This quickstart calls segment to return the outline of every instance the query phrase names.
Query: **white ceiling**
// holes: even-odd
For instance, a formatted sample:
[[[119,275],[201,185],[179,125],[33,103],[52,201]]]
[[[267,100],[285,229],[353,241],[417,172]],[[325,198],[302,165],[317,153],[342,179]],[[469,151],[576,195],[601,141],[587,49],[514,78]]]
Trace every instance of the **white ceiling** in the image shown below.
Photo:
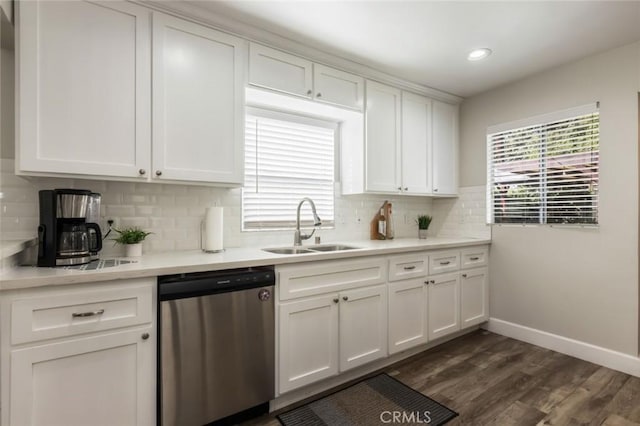
[[[514,1],[510,2],[396,1],[271,1],[189,1],[214,12],[345,58],[370,66],[408,80],[464,97],[470,96],[543,70],[640,39],[640,1]],[[467,52],[478,47],[490,47],[494,54],[485,61],[471,62],[466,60]]]

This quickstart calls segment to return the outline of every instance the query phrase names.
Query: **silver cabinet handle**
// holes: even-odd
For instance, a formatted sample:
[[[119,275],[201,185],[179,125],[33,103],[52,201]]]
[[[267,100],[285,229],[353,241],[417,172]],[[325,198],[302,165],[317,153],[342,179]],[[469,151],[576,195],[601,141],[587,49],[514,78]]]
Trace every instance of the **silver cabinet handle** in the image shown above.
[[[430,284],[435,284],[435,280],[430,280]]]
[[[307,92],[307,95],[311,95],[312,94],[312,90],[310,88]]]
[[[424,281],[425,286],[426,285],[429,285],[430,283],[430,281],[426,280],[428,281]]]
[[[160,176],[162,175],[162,171],[158,170],[155,172],[156,176]]]
[[[462,274],[462,277],[466,278],[467,276],[466,272],[465,274]]]
[[[471,257],[470,260],[474,261],[479,260],[479,257]]]
[[[440,265],[448,265],[452,262],[448,261],[443,261],[445,262],[440,262]]]
[[[433,191],[435,192],[438,192],[438,189],[436,188],[435,187]]]
[[[339,301],[339,299],[338,298],[334,298],[333,301],[334,303],[338,303]]]
[[[406,266],[405,265],[404,270],[413,270],[417,267],[414,265],[412,266]]]
[[[316,94],[316,97],[319,98],[322,96],[320,92]]]
[[[139,173],[140,175],[144,175],[146,174],[146,170],[144,169],[139,169]]]
[[[142,340],[145,340],[149,339],[150,336],[149,333],[143,333],[141,336]]]
[[[72,313],[72,317],[74,318],[83,317],[89,317],[101,315],[106,311],[103,309],[99,309],[101,310],[93,311],[76,313]]]
[[[408,191],[408,187],[404,187],[404,191]]]
[[[343,296],[343,300],[346,301],[348,301],[348,297],[347,296]]]

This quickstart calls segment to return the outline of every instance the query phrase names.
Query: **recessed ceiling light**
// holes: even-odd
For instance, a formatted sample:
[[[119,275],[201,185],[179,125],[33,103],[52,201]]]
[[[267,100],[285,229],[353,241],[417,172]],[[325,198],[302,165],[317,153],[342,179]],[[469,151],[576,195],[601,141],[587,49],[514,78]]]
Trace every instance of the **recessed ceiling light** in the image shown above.
[[[480,49],[475,49],[469,53],[468,57],[466,58],[470,61],[476,61],[484,59],[488,57],[492,53],[491,49],[485,48],[478,48]]]

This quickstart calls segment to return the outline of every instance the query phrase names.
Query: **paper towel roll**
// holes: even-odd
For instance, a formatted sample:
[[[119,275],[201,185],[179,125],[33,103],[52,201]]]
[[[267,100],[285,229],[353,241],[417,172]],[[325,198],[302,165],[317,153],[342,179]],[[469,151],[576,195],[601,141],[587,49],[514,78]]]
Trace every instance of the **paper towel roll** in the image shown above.
[[[206,209],[203,228],[203,250],[206,252],[218,252],[223,250],[223,207],[209,207]]]

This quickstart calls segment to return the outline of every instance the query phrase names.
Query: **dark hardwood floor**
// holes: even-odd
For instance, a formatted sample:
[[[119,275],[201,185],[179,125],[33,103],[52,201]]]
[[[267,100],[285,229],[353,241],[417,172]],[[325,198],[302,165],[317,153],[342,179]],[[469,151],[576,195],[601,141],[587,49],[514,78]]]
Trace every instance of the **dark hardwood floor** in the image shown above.
[[[388,374],[458,412],[460,416],[451,421],[448,425],[603,425],[640,425],[640,379],[635,377],[552,351],[480,330],[439,346],[383,369]],[[254,420],[249,424],[274,426],[280,424],[273,415]]]

